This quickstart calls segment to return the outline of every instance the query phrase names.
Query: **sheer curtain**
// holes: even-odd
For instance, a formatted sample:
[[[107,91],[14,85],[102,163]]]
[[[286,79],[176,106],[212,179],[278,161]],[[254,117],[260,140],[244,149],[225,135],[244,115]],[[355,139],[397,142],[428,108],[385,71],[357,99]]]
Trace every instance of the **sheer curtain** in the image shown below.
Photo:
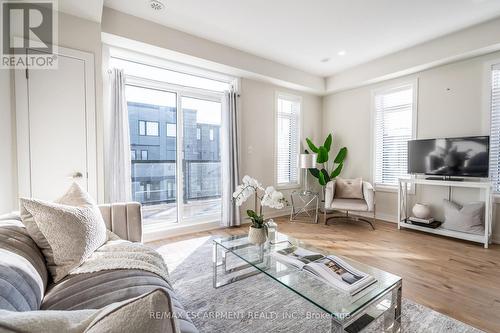
[[[225,91],[222,103],[222,129],[221,138],[222,150],[221,154],[222,166],[222,215],[221,226],[236,226],[240,225],[240,214],[239,209],[232,200],[232,195],[239,181],[239,171],[238,125],[238,105],[237,101],[239,94],[234,91]]]
[[[110,134],[110,141],[109,153],[107,159],[109,173],[108,176],[110,202],[123,202],[130,201],[132,197],[131,192],[131,166],[130,145],[129,128],[128,113],[125,92],[125,75],[123,70],[114,68],[111,73],[110,98],[111,113]]]

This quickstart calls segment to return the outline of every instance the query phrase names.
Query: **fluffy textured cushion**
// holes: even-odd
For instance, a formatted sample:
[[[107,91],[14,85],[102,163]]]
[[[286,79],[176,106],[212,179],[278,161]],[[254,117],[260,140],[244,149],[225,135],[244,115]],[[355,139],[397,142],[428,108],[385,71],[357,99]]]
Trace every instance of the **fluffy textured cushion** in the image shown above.
[[[103,332],[114,333],[129,332],[133,333],[154,332],[169,333],[178,332],[176,321],[172,311],[172,304],[168,293],[161,289],[157,289],[147,294],[141,296],[130,301],[112,304],[99,313],[97,318],[92,323],[86,331],[86,333],[99,333]]]
[[[28,232],[41,250],[45,257],[49,271],[54,281],[57,282],[66,276],[70,270],[77,267],[99,247],[107,241],[107,231],[99,209],[87,193],[74,183],[65,195],[54,203],[31,199],[21,199],[21,214],[22,220]]]
[[[129,300],[112,304],[100,310],[56,311],[43,311],[13,312],[0,310],[0,332],[40,332],[42,328],[45,332],[88,333],[106,332],[110,333],[127,332],[135,333],[152,332],[162,332],[169,333],[178,331],[176,320],[171,311],[172,306],[169,294],[162,290],[158,289]]]
[[[0,218],[0,309],[15,311],[25,311],[38,310],[42,301],[47,283],[48,275],[45,265],[45,259],[35,243],[30,237],[20,219],[8,220],[4,220],[5,216]]]
[[[100,309],[112,303],[126,300],[160,288],[169,293],[171,298],[173,307],[172,309],[179,325],[181,332],[186,333],[194,333],[198,331],[192,322],[175,293],[171,285],[159,276],[153,273],[146,271],[134,269],[117,269],[115,270],[107,270],[91,273],[73,275],[69,275],[57,284],[53,285],[46,294],[41,305],[41,310],[67,310]]]
[[[363,183],[361,178],[351,179],[345,179],[337,178],[335,182],[336,186],[335,187],[335,198],[350,199],[363,199]]]
[[[484,234],[484,202],[474,202],[466,204],[462,206],[458,204],[445,199],[443,201],[445,213],[445,220],[443,224],[444,228],[457,231],[479,234]]]

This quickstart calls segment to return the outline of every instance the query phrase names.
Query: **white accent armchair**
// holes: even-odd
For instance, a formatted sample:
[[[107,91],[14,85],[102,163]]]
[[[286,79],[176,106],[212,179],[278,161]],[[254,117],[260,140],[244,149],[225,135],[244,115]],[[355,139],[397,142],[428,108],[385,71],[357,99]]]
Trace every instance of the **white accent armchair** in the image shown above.
[[[358,221],[362,221],[367,223],[375,230],[374,224],[375,220],[375,191],[373,187],[370,183],[363,181],[362,188],[364,199],[351,199],[335,198],[335,180],[328,182],[325,189],[325,197],[324,216],[325,226],[328,222],[328,220],[336,218],[349,218]],[[362,217],[353,217],[349,216],[349,212],[368,212],[373,214],[373,216],[370,220]],[[326,217],[333,212],[331,211],[345,211],[346,215],[337,215]]]

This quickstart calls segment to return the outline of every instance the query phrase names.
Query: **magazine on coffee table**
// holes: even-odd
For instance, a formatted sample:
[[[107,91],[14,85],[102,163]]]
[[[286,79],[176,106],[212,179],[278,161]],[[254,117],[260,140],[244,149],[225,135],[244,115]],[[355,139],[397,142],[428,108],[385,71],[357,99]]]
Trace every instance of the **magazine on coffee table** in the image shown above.
[[[354,268],[338,257],[331,255],[325,256],[319,253],[313,252],[296,246],[292,246],[278,251],[272,254],[278,260],[291,265],[300,269],[305,270],[322,280],[338,288],[347,292],[352,295],[357,293],[372,284],[376,282],[375,278]]]

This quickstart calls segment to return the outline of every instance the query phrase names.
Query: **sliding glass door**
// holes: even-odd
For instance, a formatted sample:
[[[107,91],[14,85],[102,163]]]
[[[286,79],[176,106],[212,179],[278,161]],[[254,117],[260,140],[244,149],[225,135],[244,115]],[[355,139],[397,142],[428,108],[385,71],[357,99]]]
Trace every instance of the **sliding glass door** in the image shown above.
[[[145,226],[163,226],[178,223],[193,223],[219,220],[221,215],[221,149],[220,134],[222,114],[221,107],[222,94],[201,92],[171,85],[132,79],[128,81],[126,94],[129,116],[133,199],[143,204],[143,217]]]
[[[183,150],[184,154],[183,165],[183,188],[184,194],[183,219],[187,221],[194,221],[209,216],[220,215],[221,211],[221,144],[220,139],[221,117],[221,102],[198,97],[192,97],[182,96],[181,101],[183,124]]]
[[[143,203],[143,216],[145,224],[170,223],[178,221],[177,188],[177,138],[175,134],[175,128],[177,124],[177,93],[131,85],[127,85],[126,94],[129,117],[131,164],[132,192],[133,200]]]

